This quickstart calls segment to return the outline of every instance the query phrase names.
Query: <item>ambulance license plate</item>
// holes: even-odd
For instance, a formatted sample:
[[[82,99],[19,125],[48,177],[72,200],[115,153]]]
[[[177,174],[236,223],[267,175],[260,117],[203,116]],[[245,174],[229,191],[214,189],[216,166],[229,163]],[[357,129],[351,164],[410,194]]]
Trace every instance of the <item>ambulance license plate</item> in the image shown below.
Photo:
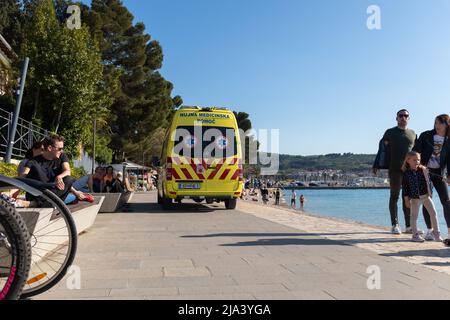
[[[179,183],[178,187],[180,188],[178,189],[184,189],[188,190],[197,189],[201,189],[201,184],[197,183]]]

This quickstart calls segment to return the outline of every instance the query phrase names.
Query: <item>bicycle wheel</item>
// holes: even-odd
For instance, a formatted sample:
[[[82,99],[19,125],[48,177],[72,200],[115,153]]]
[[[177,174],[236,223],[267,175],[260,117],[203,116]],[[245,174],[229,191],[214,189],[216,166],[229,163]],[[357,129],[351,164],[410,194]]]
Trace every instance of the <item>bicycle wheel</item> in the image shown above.
[[[0,300],[14,300],[19,298],[28,276],[31,260],[31,250],[29,234],[25,222],[12,206],[2,199],[0,199]]]
[[[31,239],[32,259],[30,272],[22,293],[22,297],[31,297],[42,293],[48,290],[54,286],[65,276],[75,257],[77,245],[77,233],[75,224],[70,211],[61,199],[49,190],[45,189],[38,202],[45,203],[44,208],[35,208],[21,209],[22,214],[27,224]]]

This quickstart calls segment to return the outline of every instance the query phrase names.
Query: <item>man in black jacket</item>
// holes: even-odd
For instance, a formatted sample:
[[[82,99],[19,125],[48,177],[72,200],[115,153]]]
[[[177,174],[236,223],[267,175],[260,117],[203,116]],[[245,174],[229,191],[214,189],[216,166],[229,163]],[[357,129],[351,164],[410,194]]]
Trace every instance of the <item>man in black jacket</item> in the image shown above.
[[[449,131],[449,122],[450,116],[443,114],[435,118],[435,129],[423,132],[415,144],[413,150],[417,152],[421,153],[421,164],[429,169],[431,181],[435,189],[438,194],[443,207],[444,215],[450,230],[450,204],[448,187],[450,168],[450,142],[448,137]],[[432,229],[429,212],[423,207],[423,213],[425,221],[427,225],[428,231],[425,236],[425,240],[432,241],[438,241],[442,239],[436,238],[432,233]]]
[[[390,196],[389,205],[392,227],[391,232],[394,234],[401,234],[398,219],[398,209],[397,204],[399,199],[402,186],[402,179],[403,173],[401,169],[405,158],[406,154],[411,151],[417,139],[416,133],[412,130],[407,128],[410,117],[409,113],[405,108],[397,112],[397,126],[387,130],[383,137],[383,142],[387,150],[386,151],[389,155],[389,161],[388,165],[390,184]],[[406,227],[405,233],[411,233],[410,222],[410,209],[406,206],[404,197],[402,197],[402,201]],[[373,172],[375,176],[380,168],[378,161],[380,157],[378,155],[373,167]]]

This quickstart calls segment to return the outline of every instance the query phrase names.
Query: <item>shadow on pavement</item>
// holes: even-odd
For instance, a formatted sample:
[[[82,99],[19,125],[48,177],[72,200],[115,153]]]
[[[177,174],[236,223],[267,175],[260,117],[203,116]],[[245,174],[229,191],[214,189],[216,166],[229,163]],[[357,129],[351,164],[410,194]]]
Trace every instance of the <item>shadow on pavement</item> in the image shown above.
[[[224,244],[221,246],[273,246],[296,245],[335,245],[337,244],[342,245],[353,246],[354,244],[365,243],[409,243],[409,240],[393,239],[348,239],[350,240],[342,239],[338,239],[334,240],[328,239],[286,239],[262,239],[255,241],[244,242],[240,242],[233,244]],[[321,236],[319,235],[313,235],[309,234],[306,236]]]
[[[284,239],[260,239],[255,241],[241,242],[236,243],[232,244],[222,244],[221,246],[229,247],[242,246],[289,246],[293,245],[300,246],[309,246],[330,245],[334,245],[338,244],[344,246],[351,246],[347,244],[339,241],[318,238],[314,239],[300,239],[286,238]]]
[[[440,266],[444,267],[448,267],[450,266],[450,262],[427,262],[422,264],[425,264],[423,265],[431,266],[435,266],[439,267]]]
[[[223,233],[200,235],[186,235],[181,237],[186,238],[200,238],[221,237],[284,237],[307,236],[327,236],[350,235],[354,235],[377,234],[389,234],[389,232],[345,232],[340,233]]]
[[[127,213],[131,214],[135,213],[144,214],[163,214],[184,213],[207,212],[223,211],[227,210],[222,206],[218,205],[207,205],[192,203],[184,203],[180,204],[176,203],[173,204],[170,210],[166,210],[162,209],[161,205],[154,203],[148,203],[132,203],[122,210],[121,213]]]
[[[382,254],[380,255],[392,257],[393,256],[399,257],[416,256],[433,257],[450,258],[450,249],[444,247],[441,249],[431,249],[417,250],[401,251],[393,253],[388,253]],[[431,261],[429,265],[433,265]],[[447,265],[449,264],[445,264],[443,265]]]

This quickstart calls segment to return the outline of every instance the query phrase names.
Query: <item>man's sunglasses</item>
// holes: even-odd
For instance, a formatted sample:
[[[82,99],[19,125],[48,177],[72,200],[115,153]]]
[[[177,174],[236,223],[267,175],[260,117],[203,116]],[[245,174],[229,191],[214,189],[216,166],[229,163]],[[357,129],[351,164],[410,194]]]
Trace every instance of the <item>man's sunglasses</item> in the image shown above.
[[[404,117],[402,118],[409,118],[409,114],[399,114],[398,117],[400,118]]]
[[[54,146],[52,146],[52,148],[58,151],[63,151],[63,147],[59,148],[58,148]]]

